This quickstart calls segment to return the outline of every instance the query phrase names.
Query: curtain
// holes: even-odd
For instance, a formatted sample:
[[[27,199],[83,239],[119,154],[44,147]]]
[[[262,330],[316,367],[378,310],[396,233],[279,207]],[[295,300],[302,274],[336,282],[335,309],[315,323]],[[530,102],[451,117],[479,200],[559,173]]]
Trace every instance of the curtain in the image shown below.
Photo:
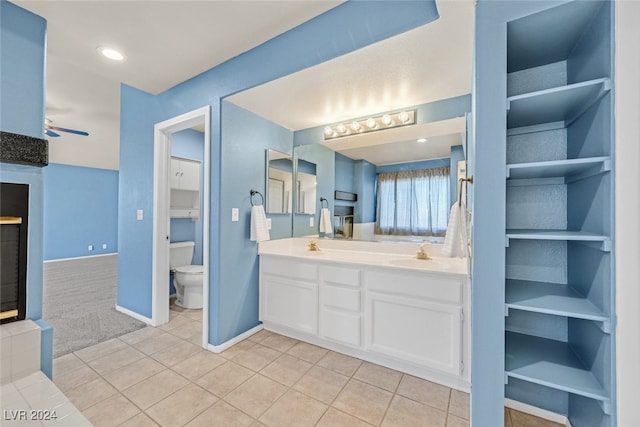
[[[450,167],[386,173],[378,174],[377,193],[377,210],[375,232],[379,234],[430,236],[443,236],[446,231],[449,208],[450,178]]]

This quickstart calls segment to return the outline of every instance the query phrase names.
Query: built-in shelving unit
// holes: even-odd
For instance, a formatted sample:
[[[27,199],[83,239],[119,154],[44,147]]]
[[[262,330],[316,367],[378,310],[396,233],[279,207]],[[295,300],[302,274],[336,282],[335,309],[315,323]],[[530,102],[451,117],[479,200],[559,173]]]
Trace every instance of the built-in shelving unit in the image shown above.
[[[507,23],[507,133],[505,263],[505,396],[509,398],[565,415],[575,426],[615,426],[615,374],[613,248],[613,204],[612,59],[612,3],[608,1],[578,1],[569,2]]]

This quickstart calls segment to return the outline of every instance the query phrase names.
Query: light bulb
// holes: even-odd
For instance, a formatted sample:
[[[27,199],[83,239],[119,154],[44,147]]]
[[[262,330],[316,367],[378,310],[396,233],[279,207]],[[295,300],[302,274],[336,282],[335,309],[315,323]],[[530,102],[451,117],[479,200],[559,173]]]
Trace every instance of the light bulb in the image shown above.
[[[427,141],[427,139],[425,138],[421,138],[417,139],[417,142],[419,143],[423,143]]]
[[[358,132],[361,131],[362,128],[360,124],[356,121],[355,121],[351,123],[351,128],[354,132]]]
[[[387,126],[390,126],[393,122],[392,118],[388,115],[384,115],[382,118],[382,122]]]
[[[378,125],[375,119],[371,118],[369,118],[366,123],[368,128],[372,129],[376,129],[378,126]]]
[[[109,59],[116,61],[124,61],[126,58],[126,56],[120,52],[115,49],[103,46],[101,46],[97,48],[97,49],[99,53]]]
[[[326,137],[331,137],[335,135],[335,131],[330,127],[326,127],[324,131]]]
[[[347,129],[345,125],[342,124],[337,127],[338,132],[342,133],[346,133],[347,131]]]
[[[408,113],[405,111],[404,111],[400,113],[398,117],[402,123],[406,123],[408,122],[410,118]]]

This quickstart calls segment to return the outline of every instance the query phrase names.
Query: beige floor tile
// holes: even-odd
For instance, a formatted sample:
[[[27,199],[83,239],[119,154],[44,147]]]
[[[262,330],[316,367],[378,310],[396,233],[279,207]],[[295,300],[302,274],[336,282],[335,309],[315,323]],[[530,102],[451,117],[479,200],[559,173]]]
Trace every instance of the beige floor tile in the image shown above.
[[[162,426],[171,427],[184,425],[190,421],[215,403],[219,399],[212,394],[198,386],[191,383],[159,402],[149,408],[145,411],[153,420]]]
[[[204,351],[201,347],[186,341],[180,341],[169,348],[152,354],[151,357],[168,367],[170,367],[184,361],[195,354]]]
[[[467,393],[452,389],[450,399],[448,411],[449,413],[461,418],[469,420],[469,394]]]
[[[305,342],[298,342],[291,348],[286,352],[289,354],[300,359],[304,360],[313,364],[317,363],[318,361],[328,353],[328,350]]]
[[[153,421],[153,420],[143,413],[142,412],[119,425],[119,427],[155,427],[159,425]]]
[[[434,427],[445,427],[446,418],[447,414],[443,411],[438,410],[430,406],[396,395],[393,399],[382,423],[382,427],[404,427],[411,426]]]
[[[127,347],[113,353],[91,361],[86,363],[95,370],[98,374],[102,375],[132,363],[146,356],[145,354],[127,345]]]
[[[443,411],[447,411],[451,388],[415,377],[405,374],[402,379],[396,393],[408,398],[434,407]]]
[[[318,427],[367,427],[371,425],[361,420],[336,409],[331,406],[316,425]]]
[[[240,409],[244,412],[255,418],[259,418],[278,398],[284,394],[287,389],[286,387],[274,381],[259,374],[256,374],[226,396],[225,401]]]
[[[64,393],[74,388],[95,380],[99,378],[99,375],[92,369],[89,366],[85,365],[64,374],[54,376],[54,384]]]
[[[94,427],[113,426],[117,426],[135,416],[140,412],[136,406],[120,394],[117,394],[83,411],[83,415],[89,420]]]
[[[511,421],[513,427],[562,427],[562,425],[548,420],[536,417],[532,415],[511,409],[509,410]]]
[[[396,389],[402,378],[403,374],[399,372],[382,366],[367,362],[363,362],[354,375],[353,378],[384,389],[391,392],[395,392]]]
[[[307,362],[285,354],[283,354],[260,371],[261,374],[278,382],[289,387],[290,387],[295,383],[312,367],[311,363]]]
[[[377,426],[382,419],[392,398],[393,394],[371,385],[352,379],[346,385],[340,393],[332,405],[334,407],[368,422]]]
[[[109,372],[104,375],[104,378],[120,391],[124,390],[166,369],[166,367],[160,363],[149,357],[145,357],[138,360],[117,370]]]
[[[325,403],[330,404],[336,397],[349,380],[349,378],[345,376],[318,366],[314,366],[292,387],[299,391]]]
[[[358,359],[332,351],[329,351],[317,364],[317,365],[334,371],[347,376],[351,377],[361,365],[362,361]]]
[[[220,397],[222,397],[226,395],[255,374],[250,370],[230,361],[228,361],[208,373],[196,381],[196,383],[211,392]]]
[[[275,335],[274,333],[265,329],[263,329],[247,338],[247,340],[249,340],[253,342],[258,343],[267,338],[268,337]]]
[[[231,360],[240,354],[254,346],[256,343],[247,339],[240,342],[234,345],[221,353],[219,354],[225,358]]]
[[[54,359],[53,364],[53,374],[54,378],[59,375],[64,375],[69,372],[76,369],[86,365],[83,361],[73,353],[70,353]]]
[[[214,369],[226,362],[227,360],[209,351],[201,351],[178,363],[172,367],[173,370],[192,381],[195,381]]]
[[[127,347],[128,345],[122,341],[116,338],[111,339],[92,346],[76,351],[75,354],[77,356],[81,359],[86,362],[97,359],[104,356],[108,355]]]
[[[149,355],[168,349],[180,342],[180,338],[165,332],[158,335],[148,338],[132,345],[133,347],[146,354]]]
[[[260,342],[261,345],[269,347],[273,349],[281,352],[285,352],[292,348],[298,341],[294,339],[281,335],[277,334],[273,334]]]
[[[163,334],[163,331],[157,328],[151,326],[147,326],[119,337],[118,338],[126,343],[130,345],[136,344],[146,339]]]
[[[97,378],[97,379],[70,390],[65,393],[66,397],[72,402],[77,409],[81,411],[93,405],[110,397],[118,392],[115,388],[111,386],[108,382],[101,378]]]
[[[256,372],[262,369],[281,355],[281,353],[268,347],[262,346],[261,344],[257,344],[237,355],[232,360],[236,363],[248,368]]]
[[[172,329],[167,331],[168,332],[183,339],[187,339],[197,333],[202,333],[202,323],[191,319],[187,317],[184,318],[189,320],[188,321]]]
[[[167,369],[144,380],[121,392],[135,404],[142,409],[146,409],[175,392],[184,387],[189,381],[172,371]]]
[[[253,419],[244,413],[225,402],[220,400],[186,425],[190,427],[234,426],[237,427],[250,426],[254,421]]]
[[[167,323],[158,327],[160,329],[166,332],[167,331],[171,330],[189,323],[193,322],[192,320],[187,317],[180,315],[178,315],[174,317],[170,317],[170,321]]]
[[[203,310],[201,309],[187,309],[182,312],[182,315],[201,323],[202,325],[203,319]]]
[[[314,426],[327,409],[327,405],[320,402],[307,396],[292,390],[289,390],[279,399],[260,417],[259,421],[270,427],[285,427],[289,426],[293,427]]]
[[[469,420],[467,419],[461,418],[451,414],[448,414],[447,418],[446,427],[469,427],[470,425]],[[505,422],[505,427],[509,427],[510,425]]]

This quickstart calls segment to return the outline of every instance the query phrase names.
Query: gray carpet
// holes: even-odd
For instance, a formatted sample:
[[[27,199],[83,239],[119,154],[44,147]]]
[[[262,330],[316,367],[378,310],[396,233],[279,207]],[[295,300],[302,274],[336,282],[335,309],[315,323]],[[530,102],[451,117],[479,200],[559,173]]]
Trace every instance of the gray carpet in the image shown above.
[[[44,263],[43,306],[43,319],[54,327],[54,358],[110,339],[144,327],[144,323],[121,313],[115,310],[117,278],[117,255],[104,256],[51,262]]]

